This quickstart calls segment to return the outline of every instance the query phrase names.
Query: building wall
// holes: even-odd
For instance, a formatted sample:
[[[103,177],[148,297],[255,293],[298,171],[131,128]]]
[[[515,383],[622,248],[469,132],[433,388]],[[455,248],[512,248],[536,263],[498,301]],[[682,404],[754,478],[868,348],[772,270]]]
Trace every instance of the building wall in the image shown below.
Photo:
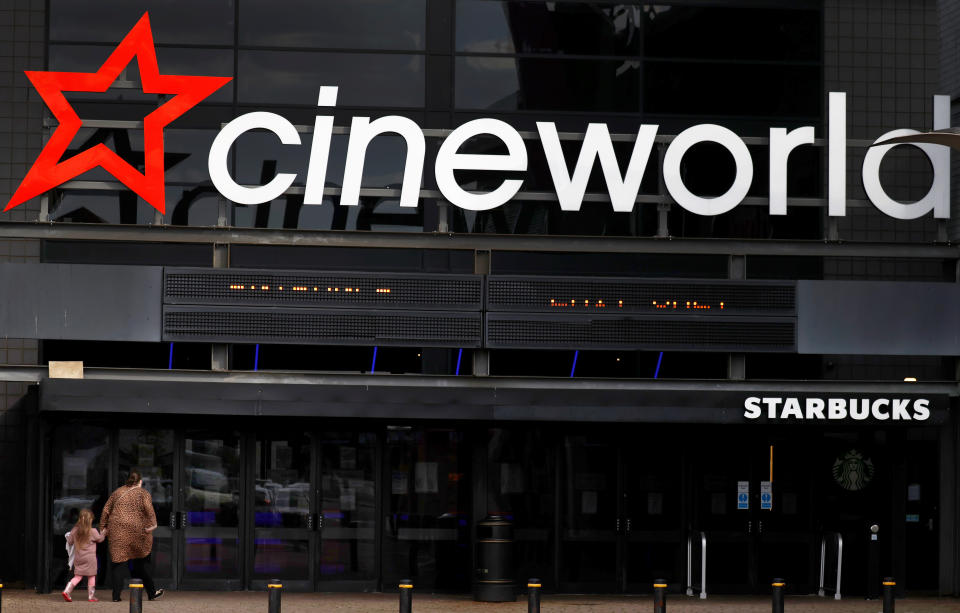
[[[44,106],[23,71],[45,67],[45,0],[9,0],[0,7],[0,201],[6,202],[40,151],[42,144],[42,122]],[[23,497],[10,494],[26,491],[24,471],[26,456],[26,439],[27,385],[22,383],[0,383],[0,492],[4,492],[5,502],[0,508],[0,552],[25,552],[25,512]],[[0,364],[22,365],[38,363],[38,344],[36,340],[0,339]],[[39,261],[40,241],[20,239],[0,239],[0,261],[9,262]],[[10,580],[25,577],[24,555],[0,555],[0,576]],[[5,221],[36,221],[40,204],[36,199],[5,214]]]

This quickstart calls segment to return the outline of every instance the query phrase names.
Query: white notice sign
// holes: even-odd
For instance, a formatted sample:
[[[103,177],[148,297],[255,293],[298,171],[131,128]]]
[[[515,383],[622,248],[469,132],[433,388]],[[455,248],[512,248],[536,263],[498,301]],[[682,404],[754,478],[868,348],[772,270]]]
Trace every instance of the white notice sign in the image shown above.
[[[760,506],[761,510],[772,510],[772,481],[761,481],[760,486],[761,493],[760,494]]]
[[[737,486],[737,510],[749,510],[749,481],[738,481]]]

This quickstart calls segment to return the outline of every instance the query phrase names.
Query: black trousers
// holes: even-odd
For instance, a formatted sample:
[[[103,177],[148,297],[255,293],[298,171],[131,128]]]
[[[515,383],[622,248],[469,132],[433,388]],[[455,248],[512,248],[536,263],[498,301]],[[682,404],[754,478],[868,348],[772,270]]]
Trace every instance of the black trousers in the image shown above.
[[[148,598],[152,598],[156,591],[150,568],[150,555],[145,556],[147,557],[129,560],[133,571],[133,577],[142,579],[144,587],[144,593]],[[112,594],[114,600],[120,600],[122,589],[128,586],[130,576],[127,562],[121,562],[117,563],[112,563]]]

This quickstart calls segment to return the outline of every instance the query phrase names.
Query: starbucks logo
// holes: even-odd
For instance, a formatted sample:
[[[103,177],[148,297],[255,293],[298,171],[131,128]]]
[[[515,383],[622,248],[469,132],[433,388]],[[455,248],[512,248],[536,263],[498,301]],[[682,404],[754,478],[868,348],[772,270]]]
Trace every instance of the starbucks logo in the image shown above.
[[[872,460],[853,448],[845,454],[836,459],[832,468],[832,474],[837,483],[843,488],[850,491],[858,491],[862,489],[872,480],[875,470]]]

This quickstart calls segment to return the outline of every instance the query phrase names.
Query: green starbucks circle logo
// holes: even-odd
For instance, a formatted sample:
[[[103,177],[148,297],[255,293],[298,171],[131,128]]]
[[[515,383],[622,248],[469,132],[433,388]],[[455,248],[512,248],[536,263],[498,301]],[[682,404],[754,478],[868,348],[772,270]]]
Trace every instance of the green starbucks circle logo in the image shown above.
[[[833,477],[839,486],[849,491],[860,491],[872,480],[875,470],[872,460],[856,450],[852,449],[845,454],[837,458],[834,463],[832,469]]]

